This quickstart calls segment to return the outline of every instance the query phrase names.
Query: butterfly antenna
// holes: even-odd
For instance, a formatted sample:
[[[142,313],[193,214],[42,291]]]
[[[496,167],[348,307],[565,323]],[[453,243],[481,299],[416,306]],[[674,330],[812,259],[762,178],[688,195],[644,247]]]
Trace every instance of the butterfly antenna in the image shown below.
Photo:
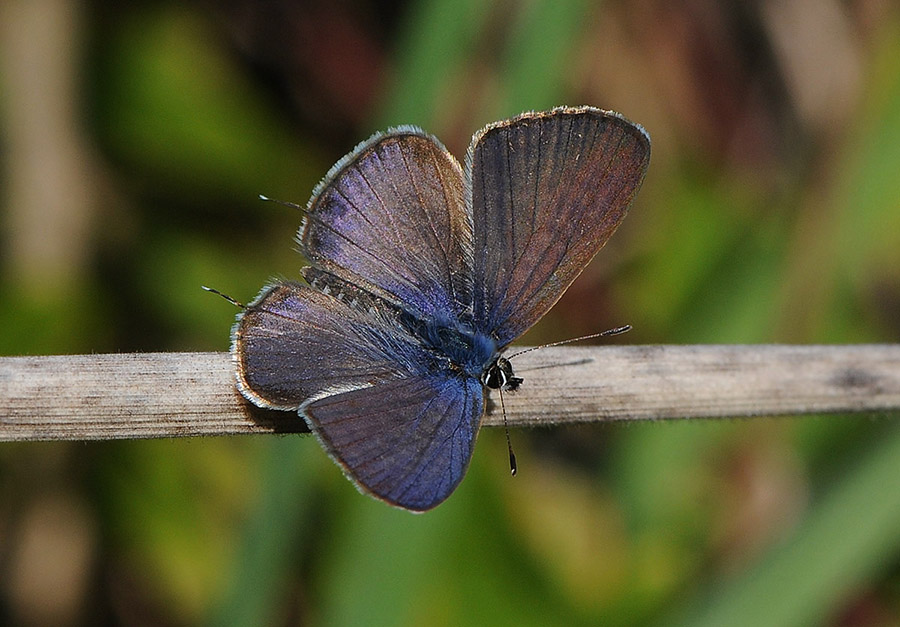
[[[291,202],[271,198],[261,194],[257,195],[261,201],[274,202],[281,205],[301,211],[304,211],[304,208],[298,204]]]
[[[227,295],[213,288],[206,286],[201,285],[201,288],[207,291],[218,295],[226,300],[232,304],[242,309],[246,309],[246,306],[238,301]]]
[[[507,446],[508,448],[509,459],[511,475],[514,476],[517,474],[517,466],[516,457],[512,448],[504,402],[503,397],[502,387],[498,389],[501,407],[501,411],[503,418]]]
[[[535,350],[562,345],[602,337],[607,337],[626,333],[632,329],[632,325],[625,325],[597,333],[578,337],[532,347],[508,356],[507,359],[511,359],[518,356]]]

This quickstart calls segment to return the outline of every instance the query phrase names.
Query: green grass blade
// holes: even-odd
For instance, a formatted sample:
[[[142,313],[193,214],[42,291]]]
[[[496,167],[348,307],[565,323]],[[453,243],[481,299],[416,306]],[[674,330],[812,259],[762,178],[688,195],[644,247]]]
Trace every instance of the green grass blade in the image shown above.
[[[681,624],[696,627],[729,625],[733,627],[766,625],[770,627],[820,624],[841,607],[856,587],[895,559],[900,548],[900,483],[900,429],[894,429],[853,471],[815,506],[793,536],[785,544],[773,548],[763,560],[739,579],[725,584],[709,598],[704,607],[695,607]]]

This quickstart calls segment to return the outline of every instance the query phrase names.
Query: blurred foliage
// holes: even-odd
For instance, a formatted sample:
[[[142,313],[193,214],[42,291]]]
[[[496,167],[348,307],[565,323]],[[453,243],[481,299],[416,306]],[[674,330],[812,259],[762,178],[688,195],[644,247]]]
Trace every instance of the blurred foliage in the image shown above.
[[[160,350],[227,350],[235,308],[199,289],[205,283],[247,302],[271,276],[296,277],[303,260],[292,250],[298,212],[256,199],[258,193],[302,204],[333,162],[373,131],[397,124],[421,124],[461,157],[471,135],[481,124],[526,110],[585,103],[618,110],[647,127],[655,142],[650,174],[628,220],[596,261],[523,343],[548,342],[631,322],[627,343],[896,342],[900,332],[900,8],[890,3],[809,4],[804,21],[756,4],[590,2],[431,0],[405,3],[284,3],[80,5],[76,118],[97,177],[82,181],[94,199],[78,278],[61,289],[55,277],[16,273],[16,221],[3,219],[0,255],[0,348],[3,354]],[[62,586],[49,576],[72,548],[49,537],[26,542],[46,503],[64,493],[84,514],[86,565],[65,580],[82,593],[53,616],[61,623],[181,624],[886,625],[900,623],[900,426],[895,415],[589,426],[513,433],[521,473],[509,480],[502,433],[482,433],[471,470],[454,496],[433,512],[415,517],[358,495],[312,438],[285,437],[75,444],[21,444],[0,446],[0,623],[33,623]],[[8,174],[20,156],[8,127],[0,137],[0,160]],[[830,106],[811,110],[802,94],[818,87]],[[0,95],[22,88],[8,68],[0,77]],[[0,216],[17,216],[12,197],[3,196]],[[0,116],[13,107],[0,97]]]

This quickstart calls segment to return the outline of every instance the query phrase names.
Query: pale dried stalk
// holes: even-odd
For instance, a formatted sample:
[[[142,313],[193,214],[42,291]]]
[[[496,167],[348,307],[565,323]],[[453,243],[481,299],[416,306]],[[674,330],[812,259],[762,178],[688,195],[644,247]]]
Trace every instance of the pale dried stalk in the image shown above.
[[[554,347],[531,352],[513,360],[516,373],[526,380],[518,392],[503,394],[510,426],[524,426],[617,420],[641,420],[900,410],[900,345],[791,346],[781,345],[707,345],[685,346]],[[232,360],[225,353],[150,353],[0,358],[0,440],[76,440],[305,432],[304,422],[296,413],[259,410],[248,403],[235,391]],[[494,392],[484,424],[494,426],[501,423]]]

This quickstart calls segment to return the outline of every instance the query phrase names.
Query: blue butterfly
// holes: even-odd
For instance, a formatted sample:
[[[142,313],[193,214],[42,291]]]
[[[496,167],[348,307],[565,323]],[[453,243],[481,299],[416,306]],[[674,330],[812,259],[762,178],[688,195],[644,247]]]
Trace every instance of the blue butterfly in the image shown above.
[[[260,407],[299,411],[323,446],[360,490],[399,508],[424,512],[443,502],[462,480],[470,461],[484,411],[487,388],[515,389],[521,382],[501,353],[549,310],[618,227],[641,184],[650,160],[650,138],[643,128],[612,112],[582,106],[527,114],[488,125],[473,136],[463,168],[437,139],[409,125],[374,135],[338,162],[314,191],[298,235],[299,248],[311,265],[301,270],[306,283],[278,282],[267,286],[240,315],[232,333],[239,390]]]

